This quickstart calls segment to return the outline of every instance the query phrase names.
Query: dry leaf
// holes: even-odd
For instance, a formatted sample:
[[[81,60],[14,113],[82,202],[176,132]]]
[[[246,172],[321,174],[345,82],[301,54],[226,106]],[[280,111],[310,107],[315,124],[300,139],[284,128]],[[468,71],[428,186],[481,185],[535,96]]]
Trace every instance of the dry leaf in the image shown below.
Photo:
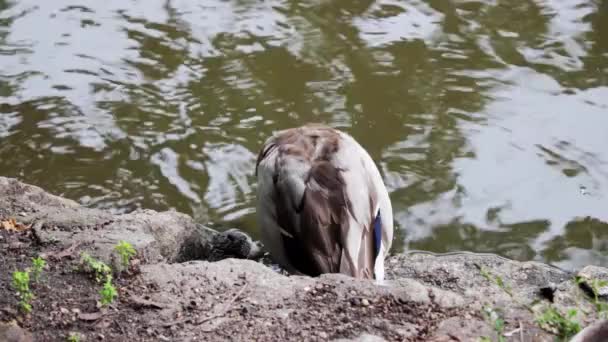
[[[8,220],[4,220],[0,221],[2,228],[8,231],[23,231],[28,229],[32,226],[27,226],[17,222],[14,218],[9,218]]]

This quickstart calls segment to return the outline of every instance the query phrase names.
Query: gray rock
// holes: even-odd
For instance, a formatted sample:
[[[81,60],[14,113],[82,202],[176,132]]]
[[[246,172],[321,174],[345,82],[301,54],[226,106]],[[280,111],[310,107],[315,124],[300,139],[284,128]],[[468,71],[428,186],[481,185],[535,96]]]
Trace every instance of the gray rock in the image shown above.
[[[441,322],[437,328],[434,335],[429,340],[434,342],[445,341],[474,341],[482,337],[488,337],[493,341],[497,341],[497,335],[493,328],[489,324],[488,322],[478,319],[467,319],[464,317],[451,317]]]
[[[199,230],[193,221],[186,215],[174,211],[158,212],[147,210],[113,216],[98,210],[79,207],[71,208],[59,212],[39,205],[36,213],[28,217],[41,244],[57,243],[66,248],[77,243],[81,245],[80,249],[117,267],[119,264],[113,247],[121,240],[128,242],[136,249],[145,263],[168,262],[174,262],[184,259],[184,255],[204,255],[208,253],[205,249],[212,234]]]
[[[603,285],[608,283],[608,269],[599,266],[589,265],[580,270],[577,275],[581,281],[581,286],[592,296],[596,295],[603,299],[608,299],[608,285]]]
[[[413,278],[425,284],[440,288],[473,299],[484,301],[490,298],[495,302],[508,301],[514,300],[506,291],[510,291],[515,299],[528,304],[539,298],[540,289],[550,284],[557,284],[569,279],[571,275],[560,269],[536,262],[519,262],[511,260],[492,254],[479,254],[466,252],[437,255],[430,253],[415,252],[398,255],[387,260],[387,276],[393,278]],[[504,288],[499,285],[500,279],[505,284]]]
[[[60,210],[66,208],[72,208],[80,206],[77,202],[57,196],[48,193],[39,187],[23,183],[14,178],[0,177],[0,191],[2,191],[2,196],[0,196],[0,215],[6,216],[9,212],[15,214],[22,213],[26,215],[39,206]]]
[[[0,341],[9,342],[32,342],[33,340],[32,334],[26,330],[22,329],[16,322],[12,321],[13,322],[0,322]]]
[[[0,197],[0,214],[5,217],[20,215],[19,221],[25,224],[31,224],[36,237],[41,244],[56,244],[65,249],[75,244],[79,246],[78,253],[85,251],[119,269],[120,263],[114,251],[116,244],[122,240],[129,242],[138,251],[143,263],[178,262],[200,259],[208,259],[219,260],[230,257],[243,258],[258,258],[261,253],[261,244],[252,240],[247,234],[234,229],[221,233],[196,223],[187,215],[173,211],[159,212],[151,210],[138,210],[128,214],[114,215],[108,212],[84,207],[73,201],[49,194],[38,187],[25,184],[10,178],[0,177],[0,193],[5,195]]]
[[[177,264],[171,264],[161,263],[143,266],[141,270],[144,281],[148,283],[152,283],[162,290],[163,294],[172,298],[172,302],[188,301],[188,298],[200,296],[194,289],[207,289],[211,287],[218,289],[239,288],[242,284],[247,283],[249,288],[248,292],[249,297],[266,304],[278,303],[293,296],[296,291],[303,291],[303,287],[309,286],[314,283],[314,278],[296,276],[285,277],[254,261],[229,258],[218,262],[198,261],[193,261]]]
[[[338,342],[385,342],[386,340],[382,337],[375,335],[364,333],[355,338],[351,338],[347,339],[348,338],[342,338],[333,340],[331,341]]]

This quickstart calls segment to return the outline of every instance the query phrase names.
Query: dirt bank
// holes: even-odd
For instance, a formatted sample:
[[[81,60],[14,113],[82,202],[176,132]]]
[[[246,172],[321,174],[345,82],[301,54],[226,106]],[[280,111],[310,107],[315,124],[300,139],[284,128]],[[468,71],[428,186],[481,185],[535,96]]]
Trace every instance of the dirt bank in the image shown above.
[[[51,195],[39,188],[0,176],[0,322],[0,340],[66,341],[70,335],[82,341],[150,341],[239,340],[315,341],[338,340],[367,341],[476,341],[485,337],[495,342],[500,334],[506,340],[553,341],[556,336],[566,336],[576,331],[575,322],[582,327],[596,320],[601,310],[603,283],[592,280],[605,278],[608,270],[594,266],[581,271],[587,282],[575,282],[574,275],[540,263],[511,261],[494,255],[458,254],[439,256],[421,253],[397,255],[387,261],[388,282],[384,287],[338,275],[327,275],[317,278],[284,275],[256,260],[260,257],[258,245],[237,231],[221,234],[194,222],[190,217],[176,212],[141,211],[120,215],[83,207],[72,201]],[[32,268],[32,258],[42,256],[47,262],[37,282],[30,270],[31,313],[24,313],[13,284],[13,272]],[[100,292],[107,280],[105,273],[98,282],[88,263],[81,261],[83,252],[112,267],[111,285],[117,292],[116,300],[103,306]],[[137,251],[125,267],[115,248],[121,240],[128,242]],[[597,299],[588,295],[594,288],[600,294]]]

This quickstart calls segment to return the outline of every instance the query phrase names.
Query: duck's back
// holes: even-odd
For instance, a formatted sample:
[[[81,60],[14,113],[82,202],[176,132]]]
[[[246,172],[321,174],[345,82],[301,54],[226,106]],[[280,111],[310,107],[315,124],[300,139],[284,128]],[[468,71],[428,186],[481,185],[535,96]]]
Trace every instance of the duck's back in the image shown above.
[[[344,273],[356,277],[373,278],[375,256],[380,252],[374,240],[374,224],[379,208],[382,215],[383,225],[381,231],[386,245],[384,251],[388,250],[392,236],[392,208],[378,170],[367,152],[349,135],[325,126],[311,125],[279,132],[266,141],[258,157],[256,168],[258,179],[258,215],[264,243],[279,262],[305,274],[316,275],[323,273]]]

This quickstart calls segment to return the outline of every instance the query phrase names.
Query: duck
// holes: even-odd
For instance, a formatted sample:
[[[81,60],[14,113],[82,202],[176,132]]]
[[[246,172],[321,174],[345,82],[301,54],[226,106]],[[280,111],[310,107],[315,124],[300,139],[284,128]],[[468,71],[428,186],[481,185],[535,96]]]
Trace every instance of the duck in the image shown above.
[[[608,341],[608,320],[603,319],[595,322],[589,325],[579,332],[574,336],[570,340],[570,342],[599,342]]]
[[[383,283],[385,278],[385,260],[391,247],[393,238],[393,215],[390,197],[378,168],[369,153],[350,135],[343,131],[326,125],[312,123],[278,131],[266,139],[259,151],[255,168],[257,180],[257,218],[261,240],[274,262],[290,273],[315,277],[327,273],[340,273],[354,278],[373,279],[378,283]]]

